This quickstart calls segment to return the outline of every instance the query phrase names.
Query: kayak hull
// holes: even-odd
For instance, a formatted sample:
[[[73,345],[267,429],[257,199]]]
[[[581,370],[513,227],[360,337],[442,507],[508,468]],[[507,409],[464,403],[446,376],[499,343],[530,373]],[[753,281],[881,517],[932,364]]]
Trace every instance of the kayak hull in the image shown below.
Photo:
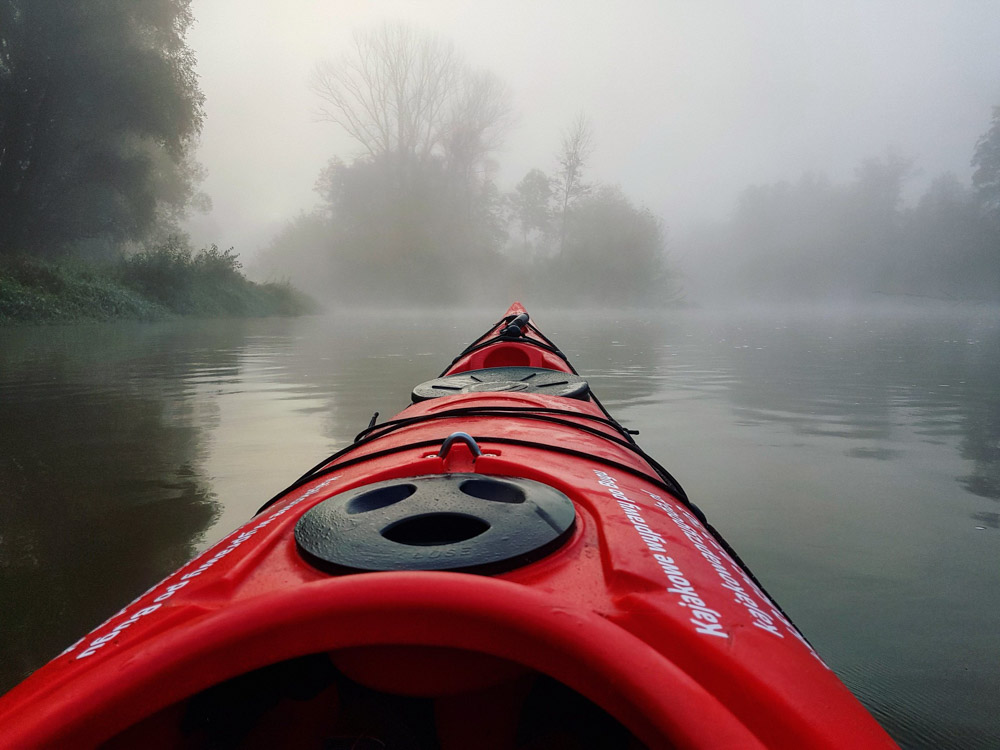
[[[387,423],[366,431],[350,449],[320,464],[247,523],[133,602],[0,700],[0,720],[11,746],[123,745],[157,736],[164,746],[197,746],[183,720],[206,692],[273,665],[319,654],[337,675],[371,692],[433,703],[438,747],[529,747],[513,733],[531,681],[542,675],[577,693],[621,724],[634,740],[649,747],[895,747],[891,740],[825,664],[666,472],[650,461],[593,396],[573,398],[523,390],[454,393],[416,402]],[[414,488],[427,476],[464,482],[473,475],[485,481],[539,483],[570,500],[575,517],[553,548],[510,569],[494,571],[462,564],[484,536],[405,540],[407,565],[434,569],[393,569],[394,560],[375,572],[317,565],[303,550],[297,528],[314,508],[340,503],[347,519],[397,511],[371,503],[357,510],[349,501],[368,486]],[[527,321],[519,334],[501,335],[524,310],[515,305],[491,333],[452,363],[445,376],[496,368],[535,368],[572,374],[560,352]],[[309,722],[336,713],[345,693],[341,683],[314,697]],[[508,513],[531,499],[489,497],[490,513]]]

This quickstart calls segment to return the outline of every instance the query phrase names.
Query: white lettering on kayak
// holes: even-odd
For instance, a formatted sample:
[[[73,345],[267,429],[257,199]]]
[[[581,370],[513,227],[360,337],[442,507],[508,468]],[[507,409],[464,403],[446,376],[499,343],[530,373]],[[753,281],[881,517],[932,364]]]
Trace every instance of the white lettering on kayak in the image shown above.
[[[191,580],[203,574],[242,545],[260,531],[337,479],[339,475],[326,480],[262,520],[246,531],[238,529],[222,540],[217,545],[186,565],[181,570],[194,564],[220,547],[223,547],[193,570],[181,576],[179,581],[171,582],[179,571],[145,592],[128,606],[119,612],[112,620],[127,613],[130,608],[148,595],[155,593],[164,588],[153,600],[152,604],[136,611],[131,616],[115,625],[105,634],[95,638],[88,643],[86,648],[74,657],[78,660],[91,656],[126,629],[130,627],[142,618],[156,611],[177,592],[189,584]],[[65,651],[60,656],[71,653],[87,639],[83,638]]]
[[[618,486],[616,480],[605,472],[595,469],[594,471],[600,485],[605,487],[618,504],[650,552],[671,585],[666,590],[678,599],[677,604],[688,609],[692,615],[688,620],[698,634],[724,638],[730,638],[721,622],[721,615],[718,611],[708,608],[702,598],[671,557],[665,554],[667,542],[663,536],[652,530],[640,513],[641,507],[631,501]]]
[[[659,495],[645,491],[656,503],[656,507],[665,512],[714,570],[721,580],[723,587],[734,593],[734,601],[742,605],[753,618],[753,625],[780,638],[783,638],[770,615],[748,594],[740,583],[725,566],[723,558],[717,554],[707,545],[705,537],[679,514],[676,510]]]
[[[739,566],[735,564],[717,541],[709,535],[700,533],[695,527],[696,518],[684,509],[677,509],[657,494],[644,490],[656,502],[655,506],[666,513],[709,563],[719,576],[723,587],[733,592],[734,601],[745,607],[753,619],[753,625],[780,638],[784,637],[777,625],[780,625],[797,640],[819,661],[827,666],[801,634]],[[757,594],[757,600],[751,594]]]

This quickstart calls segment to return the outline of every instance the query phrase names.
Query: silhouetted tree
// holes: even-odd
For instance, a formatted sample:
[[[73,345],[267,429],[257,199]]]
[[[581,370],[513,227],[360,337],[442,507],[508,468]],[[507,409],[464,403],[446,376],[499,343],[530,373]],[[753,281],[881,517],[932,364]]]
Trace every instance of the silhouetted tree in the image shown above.
[[[997,261],[1000,227],[984,214],[982,198],[952,175],[940,175],[912,208],[903,204],[903,188],[914,172],[913,161],[890,150],[884,156],[864,160],[849,183],[837,185],[808,173],[795,183],[786,182],[748,187],[741,194],[732,221],[702,238],[717,264],[712,277],[729,296],[807,300],[877,294],[959,299],[1000,299],[1000,265]]]
[[[902,204],[903,188],[914,174],[914,160],[888,148],[883,156],[864,159],[855,172],[855,180],[846,187],[844,213],[839,224],[842,228],[840,235],[841,242],[840,259],[831,278],[835,289],[867,292],[882,289],[896,278],[896,267],[907,263],[908,249],[905,242],[903,229],[907,216]]]
[[[786,182],[748,187],[740,194],[734,216],[728,228],[733,258],[720,272],[724,275],[728,273],[752,296],[822,296],[838,286],[839,268],[844,260],[846,245],[844,218],[847,212],[848,189],[832,185],[822,174],[806,173],[796,183]]]
[[[898,286],[911,292],[935,297],[956,298],[1000,298],[1000,265],[996,261],[997,241],[995,230],[983,214],[973,191],[949,173],[935,179],[907,218],[904,226],[906,231],[904,261],[894,268]]]
[[[310,86],[325,103],[320,116],[341,126],[365,151],[350,163],[334,158],[323,171],[317,186],[330,219],[332,262],[344,296],[356,295],[360,289],[380,289],[387,299],[433,301],[454,300],[473,282],[503,239],[504,226],[499,215],[501,198],[493,182],[495,165],[491,158],[511,118],[507,87],[492,73],[473,70],[448,42],[399,24],[387,24],[356,35],[353,53],[336,62],[323,63],[315,69]]]
[[[487,279],[499,263],[495,251],[500,243],[500,226],[494,210],[500,199],[491,182],[485,182],[471,198],[454,188],[453,176],[442,157],[409,164],[405,190],[395,185],[398,158],[360,158],[349,164],[334,158],[324,169],[317,186],[323,200],[331,238],[326,244],[334,290],[341,300],[368,301],[375,292],[384,303],[467,301],[475,284]]]
[[[467,166],[479,162],[499,144],[510,110],[508,89],[491,73],[471,69],[450,42],[403,24],[386,23],[374,29],[355,33],[353,52],[336,61],[322,61],[313,71],[309,87],[324,101],[318,116],[342,127],[373,159],[392,154],[407,162],[414,158],[424,160],[436,153],[447,152],[451,161]]]
[[[994,108],[991,127],[976,143],[972,164],[975,169],[972,179],[977,197],[988,212],[1000,222],[1000,106]]]
[[[659,305],[678,301],[679,288],[666,263],[666,237],[662,221],[648,209],[634,205],[618,186],[602,185],[578,201],[574,211],[574,219],[567,232],[564,249],[549,265],[548,286],[556,291],[563,301],[573,304],[604,304],[621,307]]]
[[[319,117],[337,124],[361,146],[363,153],[351,161],[333,158],[322,171],[317,187],[323,201],[322,215],[291,224],[278,239],[270,254],[309,246],[327,249],[328,266],[314,275],[330,279],[328,290],[338,301],[387,304],[471,302],[533,284],[548,271],[567,302],[594,301],[586,290],[595,288],[601,300],[627,304],[655,303],[672,294],[663,253],[664,236],[658,218],[632,205],[618,189],[604,189],[585,205],[592,188],[583,181],[583,171],[592,150],[591,127],[581,115],[562,136],[557,179],[551,180],[540,170],[531,170],[511,194],[502,197],[493,181],[496,167],[492,157],[511,118],[507,88],[492,73],[471,70],[449,43],[400,24],[388,24],[356,35],[351,53],[338,61],[323,63],[314,70],[310,85],[324,103]],[[564,251],[542,263],[514,262],[498,254],[512,227],[519,233],[525,250],[533,234]],[[580,230],[568,235],[579,210]],[[569,283],[579,284],[578,294],[570,291]]]
[[[202,97],[197,84],[193,56],[183,39],[192,21],[189,0],[62,0],[58,2],[0,0],[0,252],[54,252],[80,240],[103,238],[113,242],[143,238],[160,223],[173,219],[192,200],[199,171],[190,154],[203,121]]]
[[[552,182],[546,174],[537,168],[529,171],[508,196],[522,239],[523,249],[528,250],[529,239],[533,233],[544,235],[549,232],[552,218],[551,202],[553,197]]]
[[[460,186],[477,186],[490,179],[495,167],[489,156],[502,145],[506,130],[511,121],[509,93],[506,85],[493,73],[486,71],[466,71],[460,78],[453,98],[449,120],[444,131],[441,145],[444,158],[449,170],[456,176],[456,184]]]
[[[583,181],[583,171],[593,151],[593,136],[589,120],[581,113],[563,134],[560,150],[557,156],[559,167],[557,174],[557,190],[558,212],[560,223],[560,233],[559,250],[562,251],[565,246],[567,231],[571,209],[575,201],[588,193],[591,187]]]

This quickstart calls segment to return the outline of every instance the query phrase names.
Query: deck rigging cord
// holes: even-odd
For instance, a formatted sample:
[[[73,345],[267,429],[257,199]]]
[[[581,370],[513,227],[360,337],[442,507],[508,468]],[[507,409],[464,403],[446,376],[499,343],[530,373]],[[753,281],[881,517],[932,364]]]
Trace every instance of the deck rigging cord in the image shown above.
[[[294,491],[320,478],[365,461],[407,451],[441,445],[442,438],[419,441],[346,458],[349,454],[382,437],[398,430],[432,421],[494,416],[512,416],[516,418],[550,423],[572,428],[608,441],[637,455],[652,469],[650,473],[623,463],[574,449],[509,437],[471,435],[476,443],[523,446],[588,459],[647,480],[668,492],[692,512],[708,532],[784,618],[791,624],[791,619],[720,532],[709,522],[704,512],[690,500],[678,481],[660,464],[643,450],[632,437],[637,431],[627,429],[616,420],[593,392],[588,389],[587,395],[605,417],[600,417],[570,410],[541,407],[490,406],[464,407],[377,423],[379,413],[375,411],[368,426],[356,435],[353,443],[323,460],[259,508],[258,515]],[[579,374],[564,353],[543,334],[532,326],[526,313],[503,317],[485,333],[466,347],[440,375],[444,376],[461,360],[468,355],[501,341],[508,341],[535,346],[558,356],[575,376]],[[611,429],[622,437],[607,433],[595,426],[571,421],[575,419],[589,422]],[[528,336],[529,326],[538,338]]]

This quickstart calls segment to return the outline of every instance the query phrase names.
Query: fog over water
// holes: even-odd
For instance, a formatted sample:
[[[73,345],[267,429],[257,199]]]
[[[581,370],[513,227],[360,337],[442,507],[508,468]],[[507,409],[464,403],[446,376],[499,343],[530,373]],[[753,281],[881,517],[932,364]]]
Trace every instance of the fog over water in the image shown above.
[[[234,245],[246,259],[268,244],[288,220],[318,203],[313,188],[322,166],[334,155],[348,161],[360,151],[341,129],[313,117],[318,101],[305,82],[317,62],[347,53],[353,33],[387,20],[401,21],[453,41],[470,64],[492,71],[509,86],[516,122],[496,156],[498,188],[509,191],[533,166],[553,173],[560,133],[580,111],[591,119],[595,146],[588,170],[590,180],[620,184],[630,197],[664,219],[672,243],[700,222],[728,219],[740,192],[749,185],[797,179],[805,172],[821,172],[835,182],[850,180],[861,161],[893,149],[914,161],[913,176],[905,182],[905,197],[915,201],[934,177],[948,171],[967,184],[974,143],[988,128],[992,106],[1000,103],[1000,23],[995,2],[705,2],[443,2],[321,2],[317,0],[194,0],[196,24],[188,39],[197,56],[207,114],[199,157],[209,173],[203,187],[215,206],[209,214],[192,218],[189,227],[196,244]]]
[[[607,407],[680,482],[841,678],[906,750],[991,750],[1000,744],[1000,714],[996,711],[1000,553],[1000,319],[975,312],[914,310],[875,313],[771,310],[738,316],[710,309],[624,314],[537,310],[531,314],[586,377]],[[412,386],[433,377],[498,311],[468,310],[419,316],[391,313],[319,317],[0,328],[0,530],[0,694],[181,564],[251,518],[261,503],[323,457],[348,445],[378,409],[384,420],[407,404]]]
[[[133,4],[0,2],[0,116],[0,242],[0,329],[0,694],[152,584],[231,532],[311,464],[351,443],[378,409],[384,421],[515,299],[523,302],[644,448],[673,472],[850,688],[904,748],[1000,748],[1000,578],[1000,4],[995,0],[295,0],[189,0]],[[79,319],[137,319],[76,325],[5,325]],[[62,100],[56,118],[43,107],[53,90]],[[158,59],[147,76],[129,61]]]

